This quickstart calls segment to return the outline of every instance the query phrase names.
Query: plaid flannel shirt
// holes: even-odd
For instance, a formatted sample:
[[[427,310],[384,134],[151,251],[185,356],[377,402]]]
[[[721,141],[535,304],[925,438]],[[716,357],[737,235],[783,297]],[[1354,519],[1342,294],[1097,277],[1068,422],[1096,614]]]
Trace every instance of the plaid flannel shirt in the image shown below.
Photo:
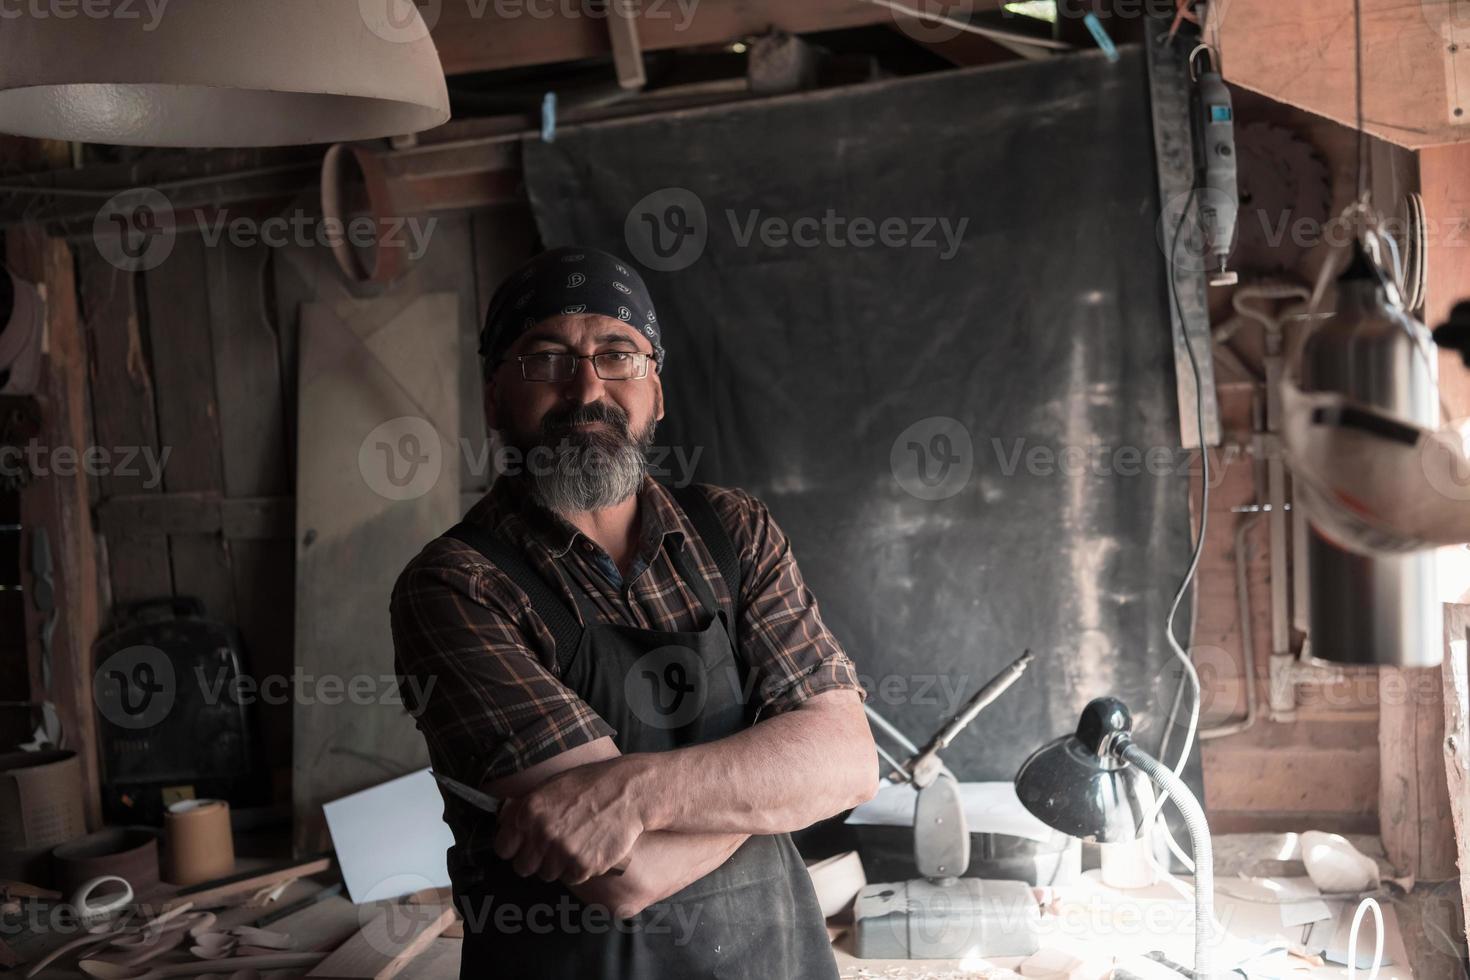
[[[441,537],[429,543],[398,577],[390,605],[396,667],[404,697],[426,739],[434,767],[475,786],[514,773],[615,731],[558,678],[554,641],[524,592],[475,550],[456,540]],[[600,622],[657,630],[686,631],[704,629],[699,599],[675,573],[667,549],[687,544],[692,550],[692,565],[722,605],[730,596],[713,558],[668,490],[647,475],[639,491],[640,535],[634,560],[624,578],[604,551],[564,519],[534,504],[516,482],[502,476],[465,518],[492,531],[527,555],[532,567],[569,599],[576,588],[590,600]],[[853,665],[819,616],[816,600],[805,584],[786,537],[761,502],[741,489],[704,487],[738,554],[741,576],[736,630],[741,654],[751,667],[752,689],[764,716],[783,712],[824,691],[850,688],[865,697]],[[426,693],[422,704],[410,697],[414,691]]]

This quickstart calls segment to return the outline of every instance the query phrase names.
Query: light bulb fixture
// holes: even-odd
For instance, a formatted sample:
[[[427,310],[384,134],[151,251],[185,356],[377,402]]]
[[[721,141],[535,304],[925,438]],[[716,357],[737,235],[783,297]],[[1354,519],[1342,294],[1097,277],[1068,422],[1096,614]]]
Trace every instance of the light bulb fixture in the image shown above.
[[[447,122],[450,112],[443,70],[428,29],[414,4],[403,0],[188,0],[173,4],[85,5],[70,18],[30,9],[7,21],[0,33],[0,131],[28,137],[142,146],[197,147],[277,146],[359,140],[415,133]]]
[[[1193,844],[1195,899],[1194,973],[1197,980],[1209,980],[1212,971],[1209,944],[1213,921],[1213,859],[1208,827],[1202,807],[1187,786],[1171,770],[1133,743],[1131,713],[1121,701],[1108,697],[1092,700],[1082,712],[1076,732],[1054,740],[1032,754],[1022,765],[1014,780],[1020,802],[1037,818],[1059,832],[1093,842],[1112,843],[1135,840],[1153,808],[1154,798],[1150,781],[1169,795],[1184,818]]]

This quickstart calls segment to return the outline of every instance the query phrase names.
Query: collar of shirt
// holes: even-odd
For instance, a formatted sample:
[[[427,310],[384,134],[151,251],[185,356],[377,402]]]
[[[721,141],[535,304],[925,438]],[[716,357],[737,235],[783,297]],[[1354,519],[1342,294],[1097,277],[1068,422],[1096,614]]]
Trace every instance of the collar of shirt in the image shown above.
[[[533,500],[522,482],[514,477],[501,475],[490,490],[466,515],[466,520],[494,530],[522,549],[534,544],[544,549],[554,558],[561,558],[581,539],[590,542],[586,535],[558,514],[542,507]],[[637,557],[644,564],[651,564],[667,536],[672,536],[672,543],[680,549],[691,530],[682,509],[665,488],[646,473],[638,492],[641,523]]]

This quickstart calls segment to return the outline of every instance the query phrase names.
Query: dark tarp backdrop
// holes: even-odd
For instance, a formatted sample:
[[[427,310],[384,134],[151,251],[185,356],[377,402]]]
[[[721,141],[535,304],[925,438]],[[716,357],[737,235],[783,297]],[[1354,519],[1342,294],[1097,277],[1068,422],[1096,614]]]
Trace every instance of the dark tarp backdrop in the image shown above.
[[[560,130],[552,142],[526,141],[524,174],[544,243],[598,246],[636,261],[656,300],[668,358],[663,378],[668,410],[657,440],[665,477],[740,486],[765,501],[787,533],[824,617],[862,672],[872,705],[916,741],[924,741],[964,699],[1028,646],[1039,656],[1031,671],[954,742],[944,759],[962,780],[1009,780],[1032,749],[1075,726],[1080,708],[1095,695],[1118,695],[1136,711],[1145,748],[1158,751],[1180,674],[1163,637],[1165,613],[1190,554],[1188,455],[1179,448],[1176,397],[1144,57],[1135,47],[1111,65],[1100,54],[967,70]],[[1188,601],[1175,627],[1188,635]],[[1168,752],[1177,759],[1182,722]]]

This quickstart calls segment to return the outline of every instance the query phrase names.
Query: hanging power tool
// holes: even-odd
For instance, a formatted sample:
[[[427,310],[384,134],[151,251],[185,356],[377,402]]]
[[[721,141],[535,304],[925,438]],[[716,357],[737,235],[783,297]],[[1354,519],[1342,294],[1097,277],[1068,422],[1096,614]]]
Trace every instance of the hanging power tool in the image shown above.
[[[1194,97],[1196,128],[1196,159],[1199,175],[1198,214],[1203,237],[1202,252],[1211,259],[1208,280],[1214,286],[1234,285],[1238,274],[1226,268],[1235,234],[1239,209],[1239,198],[1233,110],[1230,93],[1213,62],[1210,69],[1197,76]]]

